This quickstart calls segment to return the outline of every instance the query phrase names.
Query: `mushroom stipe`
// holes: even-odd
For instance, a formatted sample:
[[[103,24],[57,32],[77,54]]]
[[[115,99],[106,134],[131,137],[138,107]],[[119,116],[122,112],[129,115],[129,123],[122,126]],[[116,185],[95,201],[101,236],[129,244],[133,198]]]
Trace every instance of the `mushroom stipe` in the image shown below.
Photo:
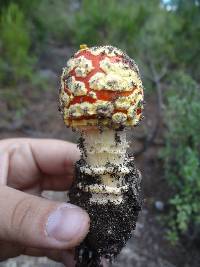
[[[92,177],[88,175],[83,176],[80,172],[80,167],[84,167],[86,163],[82,159],[76,163],[76,180],[70,192],[69,196],[72,203],[82,207],[89,213],[91,220],[91,228],[86,238],[76,250],[76,255],[77,267],[85,267],[87,266],[96,267],[100,266],[101,258],[103,257],[107,259],[111,262],[119,253],[131,236],[132,231],[135,229],[138,214],[141,209],[142,200],[141,196],[140,183],[141,178],[139,173],[135,166],[133,156],[128,155],[129,160],[128,166],[130,170],[129,174],[125,175],[124,180],[125,184],[129,187],[127,191],[123,193],[123,200],[120,204],[116,205],[110,202],[104,204],[92,203],[90,201],[92,194],[78,188],[77,183],[84,183],[85,186],[91,184]],[[98,179],[94,182],[98,182]]]
[[[78,144],[81,154],[81,158],[76,164],[76,179],[69,193],[70,201],[86,210],[89,214],[91,221],[90,229],[88,234],[84,241],[76,248],[76,267],[97,267],[101,266],[101,259],[106,257],[111,263],[125,245],[136,225],[138,214],[141,208],[141,202],[140,185],[141,175],[135,166],[133,156],[127,154],[129,143],[126,139],[126,128],[136,127],[142,119],[143,102],[143,87],[138,68],[135,62],[127,55],[117,48],[111,46],[93,47],[89,48],[85,45],[82,45],[80,50],[71,57],[63,69],[61,80],[61,86],[59,98],[60,102],[60,110],[64,120],[65,125],[82,134]]]

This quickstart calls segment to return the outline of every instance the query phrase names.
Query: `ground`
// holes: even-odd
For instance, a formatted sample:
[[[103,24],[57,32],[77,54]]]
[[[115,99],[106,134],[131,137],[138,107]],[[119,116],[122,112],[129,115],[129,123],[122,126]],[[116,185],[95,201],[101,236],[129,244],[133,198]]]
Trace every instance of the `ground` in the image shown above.
[[[119,256],[113,267],[192,267],[200,266],[200,257],[196,248],[190,247],[185,244],[180,244],[173,246],[168,242],[165,236],[166,229],[159,221],[160,216],[165,214],[166,210],[166,202],[167,198],[170,194],[170,190],[167,185],[166,180],[163,176],[162,164],[158,156],[158,151],[163,142],[161,132],[152,145],[147,150],[136,157],[137,166],[141,170],[143,178],[143,188],[144,202],[142,211],[140,214],[136,229],[131,240],[128,243]],[[57,104],[59,81],[62,67],[71,53],[72,49],[68,47],[60,48],[54,48],[50,47],[40,60],[39,68],[41,69],[40,75],[48,80],[48,87],[39,91],[36,87],[24,84],[21,89],[24,93],[24,98],[28,99],[28,104],[22,116],[16,116],[15,110],[10,110],[10,107],[4,102],[0,100],[0,108],[3,112],[1,113],[0,130],[0,138],[17,137],[50,138],[57,138],[76,142],[78,136],[70,130],[65,128],[60,115],[58,111]],[[155,124],[156,112],[156,105],[154,93],[151,97],[146,98],[146,107],[145,118],[141,126],[127,134],[131,142],[131,151],[137,151],[141,148],[142,144],[138,137],[144,134],[145,131],[150,132]],[[60,267],[63,265],[52,262],[45,258],[36,259],[34,258],[21,256],[16,259],[12,259],[5,262],[0,263],[1,267]],[[48,197],[59,199],[65,198],[65,194],[55,193],[47,193]]]

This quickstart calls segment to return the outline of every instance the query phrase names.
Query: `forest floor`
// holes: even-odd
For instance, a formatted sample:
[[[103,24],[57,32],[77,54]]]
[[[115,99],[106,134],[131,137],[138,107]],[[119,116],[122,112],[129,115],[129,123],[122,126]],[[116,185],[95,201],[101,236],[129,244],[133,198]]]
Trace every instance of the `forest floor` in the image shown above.
[[[152,144],[144,152],[139,154],[136,158],[137,167],[141,170],[143,178],[143,188],[144,202],[142,211],[140,214],[136,229],[131,239],[123,250],[114,264],[113,267],[194,267],[200,266],[200,255],[197,247],[190,246],[185,244],[180,244],[173,246],[166,240],[166,228],[161,224],[162,218],[167,209],[166,201],[170,194],[170,190],[163,176],[162,168],[162,164],[159,159],[158,152],[163,142],[162,138],[163,126],[160,132]],[[61,48],[50,47],[40,60],[39,68],[41,76],[48,80],[48,88],[40,90],[32,86],[24,84],[20,89],[28,102],[27,106],[23,113],[23,116],[16,116],[15,111],[9,109],[9,105],[0,100],[1,119],[0,124],[0,138],[21,137],[44,138],[57,138],[76,142],[78,136],[70,130],[64,127],[61,117],[58,111],[57,102],[58,97],[59,79],[62,67],[73,50],[67,47]],[[156,100],[154,95],[146,98],[145,114],[145,118],[140,126],[128,133],[129,137],[132,142],[131,151],[137,151],[142,147],[142,142],[138,136],[144,135],[145,132],[152,131],[155,124],[156,114]],[[53,262],[45,258],[36,259],[29,257],[22,256],[15,259],[11,259],[0,264],[1,267],[61,267],[62,265]],[[58,199],[64,198],[64,194],[58,193],[49,193],[48,196]]]

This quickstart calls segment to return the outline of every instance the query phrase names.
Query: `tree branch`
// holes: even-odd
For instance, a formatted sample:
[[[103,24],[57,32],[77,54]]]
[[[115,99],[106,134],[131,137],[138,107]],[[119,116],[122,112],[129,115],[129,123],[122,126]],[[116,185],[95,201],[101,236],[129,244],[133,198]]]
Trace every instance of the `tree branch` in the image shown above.
[[[159,74],[158,71],[157,71],[154,63],[152,59],[147,54],[146,57],[147,63],[149,64],[151,73],[152,75],[146,77],[148,78],[155,84],[157,97],[157,104],[156,121],[155,125],[153,129],[150,134],[146,136],[146,137],[143,141],[143,145],[141,149],[135,152],[135,156],[139,156],[139,155],[147,150],[149,146],[151,146],[154,142],[155,139],[158,134],[160,127],[162,117],[163,105],[164,107],[163,101],[162,88],[161,81],[165,76],[167,73],[167,66],[164,66]]]

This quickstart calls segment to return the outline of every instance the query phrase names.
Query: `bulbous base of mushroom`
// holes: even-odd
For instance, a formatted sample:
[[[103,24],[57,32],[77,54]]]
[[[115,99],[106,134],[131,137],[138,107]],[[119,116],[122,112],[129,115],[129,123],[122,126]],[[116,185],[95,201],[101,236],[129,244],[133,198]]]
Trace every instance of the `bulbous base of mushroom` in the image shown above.
[[[91,223],[90,230],[86,238],[77,249],[76,252],[77,267],[91,266],[96,267],[101,266],[100,261],[102,257],[109,259],[111,262],[114,257],[118,255],[121,250],[125,245],[127,241],[131,236],[131,232],[135,229],[138,214],[141,208],[140,183],[141,178],[139,173],[135,166],[133,158],[128,159],[126,165],[129,169],[129,173],[125,175],[123,181],[126,189],[122,194],[122,199],[119,203],[108,200],[108,201],[104,203],[94,202],[92,196],[92,192],[83,190],[85,187],[91,184],[97,177],[93,177],[93,179],[87,175],[80,172],[81,167],[84,167],[86,163],[83,159],[76,163],[76,181],[71,190],[69,195],[71,203],[80,206],[88,212],[91,219]],[[84,186],[80,188],[80,186],[84,181]]]

